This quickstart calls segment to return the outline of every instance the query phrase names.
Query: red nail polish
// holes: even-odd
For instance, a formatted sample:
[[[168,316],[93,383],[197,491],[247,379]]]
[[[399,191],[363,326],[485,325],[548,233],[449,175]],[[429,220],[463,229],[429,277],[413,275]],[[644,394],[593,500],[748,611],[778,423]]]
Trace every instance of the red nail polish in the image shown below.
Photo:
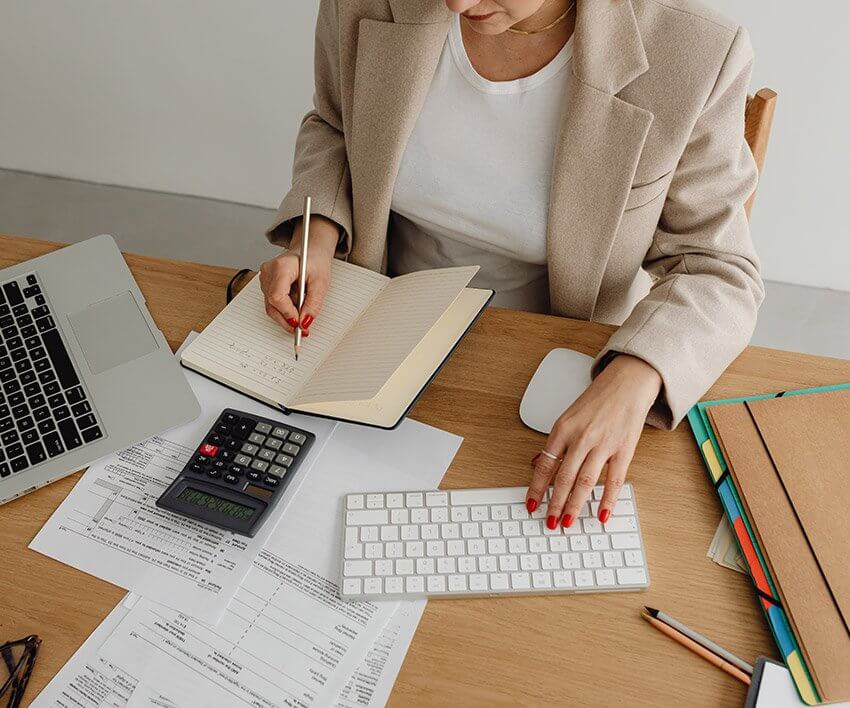
[[[302,330],[302,337],[308,337],[309,335],[309,331],[305,330]]]
[[[599,512],[598,518],[600,522],[605,523],[609,519],[610,515],[610,510],[607,508],[601,508]]]
[[[568,528],[572,525],[573,521],[574,520],[572,515],[570,514],[565,514],[563,517],[562,521],[562,525],[564,528]]]
[[[526,506],[528,513],[532,513],[536,510],[538,506],[538,502],[533,498],[529,498],[526,502]]]
[[[285,321],[292,327],[295,328],[299,325],[297,319],[293,318],[290,318]]]
[[[314,317],[311,315],[306,315],[304,318],[303,322],[301,323],[302,329],[304,329],[309,328],[313,321],[314,321]]]
[[[546,524],[548,529],[553,530],[557,527],[557,519],[554,515],[550,515],[547,519],[547,524]]]

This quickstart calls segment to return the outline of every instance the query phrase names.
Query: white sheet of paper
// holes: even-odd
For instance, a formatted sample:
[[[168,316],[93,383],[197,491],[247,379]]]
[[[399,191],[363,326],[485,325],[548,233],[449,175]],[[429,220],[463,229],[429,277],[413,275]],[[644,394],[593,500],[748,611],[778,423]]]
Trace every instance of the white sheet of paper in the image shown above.
[[[140,601],[104,644],[100,655],[112,664],[132,669],[139,678],[180,706],[225,705],[240,698],[261,706],[320,706],[332,704],[347,681],[357,670],[402,602],[344,602],[338,598],[337,582],[342,541],[341,497],[349,492],[435,489],[461,443],[459,437],[407,420],[394,432],[340,424],[240,587],[221,621],[213,628],[151,602]],[[424,605],[420,602],[398,621],[399,630],[381,676],[381,690],[388,694]]]
[[[152,700],[163,699],[149,687],[141,687],[135,677],[101,659],[98,653],[102,644],[129,612],[129,607],[122,603],[117,605],[78,649],[35,699],[30,703],[31,708],[123,708],[134,693],[141,691]],[[159,702],[163,707],[168,703]]]
[[[758,693],[753,708],[802,708],[807,705],[801,700],[788,670],[785,666],[766,661],[764,665],[761,680],[758,686]],[[850,708],[850,702],[831,703],[829,708]]]
[[[94,463],[28,546],[46,555],[202,621],[213,623],[219,620],[249,568],[331,436],[337,424],[333,421],[297,415],[286,415],[190,371],[183,370],[203,409],[198,419]],[[186,463],[223,409],[228,407],[253,413],[313,432],[317,439],[269,520],[265,522],[254,538],[233,534],[157,507],[155,502]]]
[[[336,701],[336,708],[380,707],[386,704],[427,602],[425,599],[402,602],[368,652],[365,658],[346,682]]]

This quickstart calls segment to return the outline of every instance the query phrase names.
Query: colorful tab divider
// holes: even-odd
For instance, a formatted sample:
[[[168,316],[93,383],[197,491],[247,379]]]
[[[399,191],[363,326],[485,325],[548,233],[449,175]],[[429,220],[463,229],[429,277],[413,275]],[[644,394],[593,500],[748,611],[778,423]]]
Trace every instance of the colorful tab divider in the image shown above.
[[[821,700],[780,600],[768,567],[726,464],[706,412],[711,406],[739,403],[752,400],[761,400],[776,397],[808,394],[846,389],[850,388],[849,384],[811,388],[771,394],[703,402],[699,403],[690,410],[687,417],[707,471],[716,488],[725,512],[733,529],[736,540],[746,560],[750,574],[775,641],[788,667],[802,700],[809,705],[819,704]]]

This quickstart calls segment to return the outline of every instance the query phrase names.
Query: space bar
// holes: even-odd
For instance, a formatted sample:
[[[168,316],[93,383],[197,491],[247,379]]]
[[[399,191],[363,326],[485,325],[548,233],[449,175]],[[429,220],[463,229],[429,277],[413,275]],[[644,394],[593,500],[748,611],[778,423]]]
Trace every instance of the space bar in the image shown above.
[[[479,505],[524,503],[528,487],[507,487],[494,489],[470,489],[450,491],[451,505]]]
[[[42,338],[49,357],[52,362],[58,376],[60,382],[64,389],[70,388],[80,383],[57,329],[52,329],[42,334]]]

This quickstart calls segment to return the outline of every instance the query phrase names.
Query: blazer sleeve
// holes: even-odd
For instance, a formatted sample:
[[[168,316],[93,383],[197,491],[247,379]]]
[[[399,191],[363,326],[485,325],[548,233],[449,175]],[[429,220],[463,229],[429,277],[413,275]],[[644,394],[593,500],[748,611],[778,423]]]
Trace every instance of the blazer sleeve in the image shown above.
[[[314,108],[303,118],[296,140],[291,189],[282,200],[274,222],[265,233],[272,243],[286,245],[290,242],[295,221],[303,215],[303,198],[308,195],[312,197],[312,212],[326,217],[339,225],[341,234],[337,255],[346,256],[351,249],[352,217],[351,184],[343,124],[340,91],[340,64],[338,10],[338,0],[321,0],[315,35],[315,75]]]
[[[643,267],[656,279],[649,293],[636,307],[593,363],[594,376],[619,352],[639,357],[654,367],[662,377],[663,389],[647,420],[648,424],[672,430],[749,342],[764,293],[757,257],[750,238],[745,202],[757,186],[757,168],[744,136],[744,113],[753,60],[752,50],[746,31],[738,29],[708,99],[696,122],[673,177],[654,238]]]

